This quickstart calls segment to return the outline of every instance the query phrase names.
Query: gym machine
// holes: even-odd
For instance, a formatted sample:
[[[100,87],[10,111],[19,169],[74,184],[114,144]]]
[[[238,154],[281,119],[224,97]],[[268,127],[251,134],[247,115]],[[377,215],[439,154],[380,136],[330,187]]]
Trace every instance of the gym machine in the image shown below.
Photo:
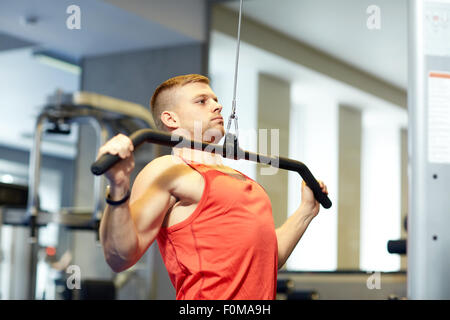
[[[38,256],[40,248],[38,239],[40,227],[45,226],[50,223],[56,223],[71,230],[91,230],[98,233],[98,227],[104,207],[104,197],[105,189],[104,178],[99,176],[94,178],[93,192],[94,198],[94,208],[63,208],[57,213],[42,212],[39,203],[38,191],[41,165],[41,148],[43,133],[54,134],[69,134],[73,123],[81,124],[86,123],[93,127],[96,133],[96,145],[97,149],[111,137],[119,132],[127,134],[143,128],[155,128],[154,122],[149,109],[137,104],[89,92],[65,93],[57,90],[53,95],[49,96],[46,103],[36,121],[34,139],[30,154],[28,188],[23,188],[19,190],[15,187],[1,186],[6,190],[13,193],[23,201],[27,196],[26,210],[18,204],[13,206],[3,206],[1,212],[2,224],[28,227],[30,234],[29,241],[30,247],[28,293],[28,299],[35,299]]]
[[[407,255],[408,260],[407,283],[408,299],[450,299],[450,234],[447,229],[450,224],[450,58],[450,0],[410,0],[408,4],[409,25],[408,92],[409,130],[408,134],[409,154],[409,201]]]

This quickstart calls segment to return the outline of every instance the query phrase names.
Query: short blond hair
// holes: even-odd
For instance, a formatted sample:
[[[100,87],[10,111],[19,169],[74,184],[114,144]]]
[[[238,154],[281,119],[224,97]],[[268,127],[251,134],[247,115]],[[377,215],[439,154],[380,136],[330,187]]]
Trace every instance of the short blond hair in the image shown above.
[[[158,86],[152,96],[150,103],[151,112],[155,122],[157,129],[165,131],[167,130],[165,126],[161,120],[161,115],[164,111],[169,110],[173,110],[173,101],[170,99],[161,99],[161,93],[170,89],[177,87],[181,87],[187,84],[192,83],[201,83],[210,84],[210,79],[202,75],[196,74],[188,74],[186,75],[182,75],[171,78],[165,81]]]

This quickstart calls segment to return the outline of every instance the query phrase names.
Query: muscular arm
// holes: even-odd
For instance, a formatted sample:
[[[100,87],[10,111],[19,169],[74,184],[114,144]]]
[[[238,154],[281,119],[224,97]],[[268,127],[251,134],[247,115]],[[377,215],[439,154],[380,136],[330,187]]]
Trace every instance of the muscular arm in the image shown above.
[[[278,269],[280,269],[286,262],[289,257],[311,222],[318,213],[320,209],[320,205],[314,197],[312,190],[302,181],[302,199],[299,207],[285,222],[282,226],[276,229],[276,233],[278,245]],[[322,192],[328,194],[327,186],[322,181],[318,181],[321,188]]]
[[[100,226],[100,239],[102,243],[106,261],[115,272],[120,272],[134,265],[142,256],[155,239],[158,233],[166,213],[176,199],[170,194],[175,174],[173,165],[165,156],[154,160],[143,169],[136,178],[131,192],[130,201],[118,206],[106,206]],[[112,199],[120,199],[126,193],[128,186],[116,186],[112,185],[110,195]]]
[[[286,262],[288,258],[301,238],[308,227],[310,223],[314,217],[306,208],[300,206],[285,222],[282,226],[276,229],[276,233],[278,245],[278,269],[280,269]]]

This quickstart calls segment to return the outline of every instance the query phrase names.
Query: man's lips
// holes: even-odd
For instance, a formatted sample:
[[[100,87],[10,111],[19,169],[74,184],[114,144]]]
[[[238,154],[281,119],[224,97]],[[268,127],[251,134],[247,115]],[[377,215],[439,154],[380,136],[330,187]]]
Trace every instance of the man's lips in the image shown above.
[[[221,117],[216,117],[212,119],[212,121],[217,120],[223,121],[223,117],[219,116]]]

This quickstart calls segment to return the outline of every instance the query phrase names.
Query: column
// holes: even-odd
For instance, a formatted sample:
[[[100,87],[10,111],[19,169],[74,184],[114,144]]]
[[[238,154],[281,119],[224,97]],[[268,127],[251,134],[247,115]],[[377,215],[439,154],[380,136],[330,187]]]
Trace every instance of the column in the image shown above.
[[[360,219],[361,159],[361,112],[357,109],[345,106],[340,106],[339,110],[338,163],[338,235],[338,270],[359,270]]]
[[[289,153],[289,121],[291,100],[290,95],[290,83],[267,74],[259,74],[258,101],[258,127],[259,131],[258,136],[259,140],[258,151],[261,153],[262,142],[267,141],[267,154],[271,155],[272,147],[274,143],[278,143],[278,151],[280,156],[287,156]],[[263,168],[268,166],[259,164],[257,167],[257,180],[265,189],[271,200],[275,227],[281,226],[287,218],[288,198],[288,171],[280,169],[274,174],[266,175]],[[279,130],[279,139],[272,139],[271,130]],[[267,139],[260,140],[264,138],[261,129],[267,129]]]

